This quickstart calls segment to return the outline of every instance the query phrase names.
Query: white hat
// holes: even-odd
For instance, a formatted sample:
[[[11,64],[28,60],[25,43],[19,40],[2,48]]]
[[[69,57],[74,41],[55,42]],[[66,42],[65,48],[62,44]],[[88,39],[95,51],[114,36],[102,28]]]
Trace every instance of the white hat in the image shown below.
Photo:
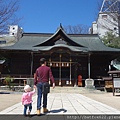
[[[31,91],[31,87],[28,85],[27,84],[24,88],[25,92],[27,92]]]

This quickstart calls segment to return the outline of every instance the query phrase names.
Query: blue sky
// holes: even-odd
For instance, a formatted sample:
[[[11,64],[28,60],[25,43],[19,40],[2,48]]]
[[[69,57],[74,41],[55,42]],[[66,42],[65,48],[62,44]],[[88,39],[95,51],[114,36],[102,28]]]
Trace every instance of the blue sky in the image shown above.
[[[20,8],[17,14],[19,14],[17,15],[24,18],[20,21],[20,27],[22,27],[24,31],[24,32],[39,33],[54,33],[61,23],[63,27],[66,26],[70,25],[73,26],[80,24],[91,26],[93,21],[95,21],[96,14],[97,8],[97,1],[99,0],[20,0]]]

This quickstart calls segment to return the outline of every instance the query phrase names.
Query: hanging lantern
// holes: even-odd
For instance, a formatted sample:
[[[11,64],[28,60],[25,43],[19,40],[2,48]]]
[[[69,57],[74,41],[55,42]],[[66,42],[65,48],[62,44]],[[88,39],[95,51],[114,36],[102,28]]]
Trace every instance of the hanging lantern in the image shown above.
[[[50,63],[50,66],[52,66],[52,63]]]
[[[56,63],[57,68],[58,67],[58,63]]]
[[[69,63],[67,63],[67,68],[69,65]]]

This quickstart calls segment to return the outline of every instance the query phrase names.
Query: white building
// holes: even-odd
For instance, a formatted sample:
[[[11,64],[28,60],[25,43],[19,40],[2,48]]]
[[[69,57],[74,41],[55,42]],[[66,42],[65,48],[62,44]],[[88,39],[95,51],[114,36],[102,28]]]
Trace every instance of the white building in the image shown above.
[[[98,30],[97,23],[95,20],[92,24],[92,26],[89,30],[89,34],[98,34]]]
[[[21,28],[17,25],[10,25],[9,28],[9,33],[8,34],[4,34],[0,35],[0,47],[9,46],[10,46],[16,43],[22,36],[23,32],[22,28]]]
[[[17,25],[13,25],[9,26],[9,35],[11,36],[15,36],[17,41],[21,38],[23,33],[23,29]]]
[[[109,31],[113,32],[113,34],[116,34],[114,35],[119,36],[120,34],[120,15],[119,17],[120,13],[120,0],[104,0],[100,11],[98,15],[98,17],[96,21],[92,23],[92,27],[90,29],[89,33],[92,34],[97,34],[101,37],[102,37]]]

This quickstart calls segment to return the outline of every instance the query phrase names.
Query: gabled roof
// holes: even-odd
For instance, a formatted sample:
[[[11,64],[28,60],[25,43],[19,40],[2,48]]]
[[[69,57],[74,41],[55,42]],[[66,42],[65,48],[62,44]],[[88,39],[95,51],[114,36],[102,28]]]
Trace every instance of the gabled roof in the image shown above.
[[[61,39],[73,46],[76,46],[83,47],[83,46],[77,43],[70,38],[64,31],[62,27],[61,25],[56,32],[50,37],[47,39],[43,41],[41,41],[43,42],[33,47],[43,46],[47,46],[54,45],[54,44],[57,40]]]
[[[59,27],[57,31],[54,34],[50,33],[24,33],[23,36],[17,43],[13,45],[8,47],[4,47],[0,48],[0,49],[9,50],[21,50],[38,51],[48,51],[54,48],[58,48],[63,47],[61,48],[66,48],[74,52],[107,52],[120,52],[120,49],[117,49],[105,46],[102,42],[98,36],[99,35],[83,34],[66,34],[63,29],[62,27]],[[55,43],[61,39],[64,40],[64,43],[57,43],[57,44]],[[64,44],[65,43],[67,44]]]

